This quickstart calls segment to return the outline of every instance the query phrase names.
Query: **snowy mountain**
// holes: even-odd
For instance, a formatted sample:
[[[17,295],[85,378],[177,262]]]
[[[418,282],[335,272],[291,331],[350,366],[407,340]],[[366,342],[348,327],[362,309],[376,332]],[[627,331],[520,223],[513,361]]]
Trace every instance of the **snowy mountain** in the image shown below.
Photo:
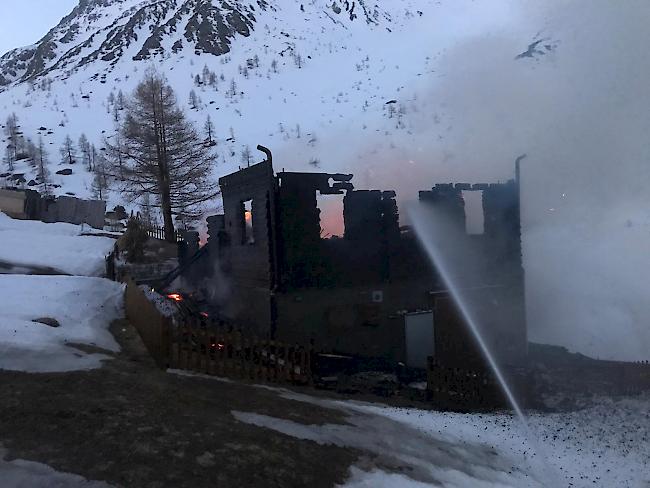
[[[234,2],[199,0],[83,0],[35,45],[10,51],[0,58],[0,121],[12,113],[17,115],[22,137],[36,142],[41,137],[49,151],[50,172],[59,186],[54,192],[88,196],[92,193],[91,176],[80,164],[73,167],[71,175],[59,175],[59,149],[67,135],[76,142],[83,133],[99,152],[105,137],[110,138],[122,114],[123,96],[130,93],[150,64],[165,73],[190,117],[201,127],[209,115],[216,127],[220,167],[215,169],[215,178],[240,166],[260,159],[251,149],[261,142],[284,157],[278,160],[282,166],[330,170],[349,169],[351,154],[336,154],[331,140],[351,131],[372,133],[407,132],[413,124],[408,121],[410,112],[417,112],[416,92],[399,92],[419,77],[432,75],[430,62],[435,54],[430,42],[417,43],[419,37],[431,38],[432,13],[421,10],[435,2],[402,0],[383,7],[360,0],[340,3],[315,0],[308,2]],[[37,183],[36,171],[25,160],[10,171],[0,171],[9,180]],[[119,195],[109,195],[110,203],[120,203]]]
[[[264,0],[253,2],[212,2],[208,0],[148,0],[89,0],[83,1],[36,45],[11,51],[0,59],[0,85],[8,85],[16,81],[30,81],[51,73],[62,72],[66,78],[73,72],[97,60],[108,62],[103,68],[109,72],[124,58],[137,61],[150,59],[158,55],[177,54],[187,47],[196,54],[211,54],[217,56],[230,53],[232,42],[237,35],[248,37],[257,26],[256,11],[279,11]],[[335,2],[328,6],[322,5],[322,12],[336,23],[345,24],[333,17],[354,21],[360,16],[368,25],[391,19],[375,5],[371,12],[362,0],[357,0],[340,6]],[[315,2],[308,7],[315,8]],[[306,12],[303,4],[301,11]]]
[[[109,72],[133,48],[138,51],[131,58],[136,61],[148,59],[157,54],[165,53],[165,42],[172,37],[171,52],[178,53],[186,43],[196,51],[219,55],[227,53],[233,37],[237,34],[249,36],[255,20],[255,5],[237,4],[232,6],[223,1],[218,7],[204,1],[188,1],[181,3],[171,0],[166,1],[130,2],[126,0],[96,0],[82,2],[36,45],[7,53],[0,63],[0,84],[37,79],[55,71],[64,72],[66,78],[74,71],[98,60],[110,63],[102,68]],[[259,8],[266,8],[265,2],[259,2]]]

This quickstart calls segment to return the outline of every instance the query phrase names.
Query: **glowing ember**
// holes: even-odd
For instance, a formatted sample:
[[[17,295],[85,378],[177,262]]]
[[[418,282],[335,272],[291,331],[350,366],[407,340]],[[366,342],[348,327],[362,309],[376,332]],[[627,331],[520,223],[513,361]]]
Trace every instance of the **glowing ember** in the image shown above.
[[[173,294],[168,294],[167,297],[175,301],[179,302],[183,299],[181,295],[177,293],[171,293]]]
[[[248,223],[249,222],[252,220],[252,212],[250,211],[245,211],[245,219]]]
[[[209,314],[205,312],[200,312],[200,315],[205,318],[208,318],[209,316]]]

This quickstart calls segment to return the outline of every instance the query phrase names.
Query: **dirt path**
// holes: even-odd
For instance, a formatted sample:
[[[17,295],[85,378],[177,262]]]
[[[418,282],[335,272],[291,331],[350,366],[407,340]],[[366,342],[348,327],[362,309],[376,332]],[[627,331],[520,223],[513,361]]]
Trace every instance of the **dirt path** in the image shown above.
[[[60,471],[79,474],[89,479],[106,481],[117,486],[140,488],[169,487],[206,487],[291,486],[330,487],[345,480],[349,467],[362,455],[360,451],[299,440],[276,432],[237,421],[230,411],[251,411],[304,424],[345,423],[344,414],[339,411],[282,398],[274,392],[241,384],[181,377],[158,370],[147,355],[134,329],[124,323],[115,323],[112,330],[124,350],[99,370],[58,374],[34,374],[0,371],[0,442],[9,450],[9,459],[20,458],[45,463]]]

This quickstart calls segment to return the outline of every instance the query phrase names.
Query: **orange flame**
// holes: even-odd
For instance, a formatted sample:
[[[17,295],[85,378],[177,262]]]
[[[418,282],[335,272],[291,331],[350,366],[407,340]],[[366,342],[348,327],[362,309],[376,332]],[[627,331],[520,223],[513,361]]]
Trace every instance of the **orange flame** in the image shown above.
[[[168,294],[167,297],[175,301],[179,302],[183,299],[181,295],[177,293],[171,293],[173,294]]]

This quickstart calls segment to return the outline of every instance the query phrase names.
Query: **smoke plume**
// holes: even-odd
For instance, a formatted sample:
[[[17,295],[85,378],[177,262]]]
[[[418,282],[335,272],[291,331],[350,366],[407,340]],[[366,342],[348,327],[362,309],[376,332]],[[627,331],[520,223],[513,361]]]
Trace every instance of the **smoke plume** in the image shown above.
[[[650,43],[650,3],[645,1],[569,0],[551,2],[489,1],[496,8],[486,15],[486,2],[466,3],[464,25],[476,20],[477,28],[459,29],[438,58],[436,81],[409,87],[420,109],[409,117],[415,123],[408,138],[394,135],[357,143],[353,172],[358,187],[397,189],[400,200],[411,200],[434,182],[459,181],[504,181],[514,176],[514,158],[526,153],[522,166],[523,237],[530,338],[534,341],[558,344],[599,358],[646,359],[650,356],[650,307],[648,277],[650,266],[650,163],[650,58],[643,52]],[[432,55],[441,47],[431,47]]]

